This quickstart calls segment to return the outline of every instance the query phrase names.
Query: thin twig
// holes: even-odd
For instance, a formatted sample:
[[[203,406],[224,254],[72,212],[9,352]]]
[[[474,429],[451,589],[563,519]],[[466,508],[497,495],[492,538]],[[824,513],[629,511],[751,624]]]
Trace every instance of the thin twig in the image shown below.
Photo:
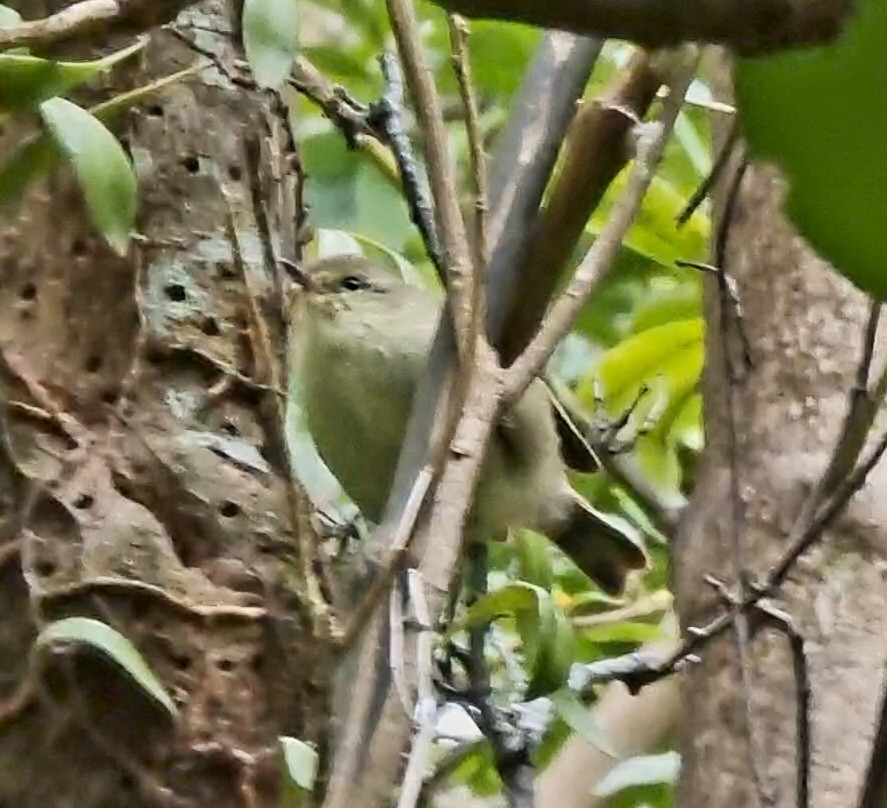
[[[367,593],[349,620],[341,639],[340,648],[345,649],[350,648],[375,610],[380,600],[388,589],[406,551],[418,516],[432,481],[433,471],[430,466],[425,466],[418,474],[408,497],[399,522],[386,549],[386,554]]]
[[[767,622],[787,637],[792,658],[796,697],[796,745],[797,749],[796,768],[796,808],[810,808],[810,793],[809,784],[812,754],[811,747],[810,705],[811,689],[808,665],[803,636],[787,614],[767,604],[761,603],[761,613]]]
[[[468,26],[465,20],[457,15],[448,15],[452,54],[452,62],[459,86],[461,99],[464,107],[474,199],[475,221],[473,244],[473,260],[471,269],[469,330],[466,341],[470,354],[474,354],[478,337],[482,332],[485,316],[484,291],[485,272],[489,252],[488,229],[489,200],[486,161],[479,121],[478,107],[472,77],[471,66],[467,44]]]
[[[420,172],[405,125],[403,77],[396,60],[391,54],[383,54],[379,59],[386,87],[381,99],[375,109],[373,120],[379,122],[394,155],[398,168],[411,219],[420,233],[428,255],[442,282],[447,283],[446,272],[440,250],[439,240],[434,228],[432,209],[427,190],[425,179]]]
[[[849,475],[838,486],[832,495],[823,503],[809,522],[803,525],[796,523],[788,537],[789,545],[779,560],[770,570],[763,583],[753,585],[745,598],[701,628],[696,628],[679,648],[665,660],[651,667],[639,665],[637,669],[618,678],[634,691],[674,672],[683,661],[694,655],[713,639],[731,626],[737,615],[752,608],[763,598],[774,595],[797,561],[821,536],[824,531],[843,510],[852,496],[862,488],[868,475],[887,450],[887,432],[885,432],[867,458]]]
[[[391,670],[393,683],[406,715],[411,718],[414,714],[415,708],[411,701],[405,667],[405,649],[404,640],[405,636],[404,619],[402,604],[402,595],[398,587],[392,587],[389,594],[389,621],[390,631],[389,654],[389,666]]]
[[[417,727],[402,784],[397,808],[415,808],[421,794],[433,742],[437,705],[433,684],[433,629],[421,574],[417,569],[410,569],[407,574],[409,597],[417,624],[416,650],[417,670],[417,698],[415,716]]]
[[[318,542],[310,518],[310,504],[295,478],[284,429],[285,417],[285,405],[279,396],[269,395],[267,407],[269,414],[264,418],[268,441],[272,447],[278,470],[285,483],[285,499],[290,527],[295,535],[299,579],[304,589],[302,594],[309,603],[318,631],[333,640],[339,636],[339,626],[330,604],[326,602],[321,584],[313,565]],[[244,289],[251,347],[256,370],[275,390],[287,380],[280,380],[281,375],[270,340],[269,327],[254,293],[238,235],[232,206],[226,192],[220,185],[219,190],[224,203],[226,234],[231,247],[233,262],[240,274]],[[280,275],[270,241],[270,233],[261,226],[267,227],[267,218],[262,201],[253,193],[253,201],[262,212],[254,210],[262,241],[269,241],[263,247],[264,260],[272,264],[271,270]],[[257,158],[252,149],[245,148],[250,174],[257,174],[259,166],[250,159]],[[254,176],[250,182],[258,186],[258,177]]]
[[[424,142],[431,194],[434,201],[435,217],[446,273],[460,357],[467,357],[464,343],[470,307],[470,252],[464,223],[459,206],[454,167],[447,145],[447,140],[440,101],[427,58],[421,43],[418,24],[412,0],[386,0],[389,17]]]
[[[738,120],[734,119],[729,129],[727,137],[718,154],[715,162],[708,174],[690,198],[676,219],[678,227],[685,225],[707,197],[727,166],[734,151],[735,146],[738,141],[740,132]]]
[[[882,306],[880,301],[872,299],[869,305],[869,313],[863,334],[861,354],[854,379],[854,385],[849,394],[847,409],[835,448],[831,454],[828,465],[816,488],[809,497],[797,519],[801,520],[808,519],[811,513],[846,475],[857,461],[866,441],[880,404],[876,389],[871,391],[871,369]]]
[[[478,107],[472,76],[471,64],[467,44],[469,31],[467,22],[460,15],[448,14],[447,18],[453,55],[452,60],[465,113],[465,120],[469,149],[469,161],[473,186],[475,215],[474,261],[475,267],[485,267],[489,245],[488,238],[489,196],[486,165],[486,156],[483,144],[483,137],[480,127]]]
[[[505,374],[505,401],[512,401],[521,395],[549,358],[560,340],[568,333],[588,298],[596,288],[612,264],[624,237],[639,208],[644,195],[652,179],[682,105],[684,95],[695,73],[699,53],[694,50],[693,57],[685,69],[674,81],[660,117],[654,124],[642,124],[638,138],[636,159],[626,183],[624,193],[592,246],[580,264],[568,288],[554,304],[534,337]]]
[[[731,229],[739,199],[739,193],[748,162],[742,160],[729,179],[724,206],[718,226],[715,242],[715,260],[718,270],[715,277],[718,293],[718,308],[717,327],[726,386],[725,395],[726,448],[730,494],[730,527],[734,568],[742,599],[747,594],[750,576],[745,551],[746,516],[745,504],[740,491],[739,445],[740,409],[737,404],[741,377],[733,360],[730,339],[730,325],[734,324],[740,336],[740,344],[745,345],[739,302],[734,303],[727,280],[727,251]],[[748,763],[759,806],[770,805],[773,801],[765,781],[764,754],[759,742],[761,735],[756,731],[757,717],[753,705],[754,682],[751,649],[751,634],[747,612],[739,611],[733,624],[735,641],[739,659],[743,696],[745,741]]]

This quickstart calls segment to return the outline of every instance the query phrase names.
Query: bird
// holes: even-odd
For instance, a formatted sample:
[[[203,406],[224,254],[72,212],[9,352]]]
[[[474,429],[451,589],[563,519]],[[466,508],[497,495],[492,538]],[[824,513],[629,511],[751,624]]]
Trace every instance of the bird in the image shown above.
[[[416,388],[423,373],[443,303],[442,293],[405,282],[380,263],[361,255],[337,255],[309,263],[293,272],[296,283],[291,302],[288,347],[289,370],[299,378],[302,410],[319,455],[350,498],[370,522],[380,522],[392,483]],[[528,528],[545,535],[608,594],[623,591],[628,573],[648,566],[647,550],[624,521],[598,511],[571,486],[562,454],[549,392],[542,381],[535,378],[521,397],[501,410],[487,447],[466,526],[468,540],[480,542],[506,539],[511,529]]]

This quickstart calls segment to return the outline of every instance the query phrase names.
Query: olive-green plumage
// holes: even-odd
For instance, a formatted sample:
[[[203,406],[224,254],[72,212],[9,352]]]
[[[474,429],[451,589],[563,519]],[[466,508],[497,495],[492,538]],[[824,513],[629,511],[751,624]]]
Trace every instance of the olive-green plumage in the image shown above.
[[[380,520],[392,482],[415,388],[423,371],[443,299],[430,291],[406,285],[384,269],[359,256],[341,256],[320,261],[306,269],[303,288],[294,295],[289,353],[292,371],[299,376],[308,425],[321,456],[347,493],[369,520]],[[488,447],[468,525],[472,540],[501,540],[512,527],[529,527],[547,534],[592,578],[609,591],[621,590],[627,571],[645,566],[647,555],[612,522],[594,510],[569,486],[548,393],[542,382],[536,380],[525,394],[501,415]]]

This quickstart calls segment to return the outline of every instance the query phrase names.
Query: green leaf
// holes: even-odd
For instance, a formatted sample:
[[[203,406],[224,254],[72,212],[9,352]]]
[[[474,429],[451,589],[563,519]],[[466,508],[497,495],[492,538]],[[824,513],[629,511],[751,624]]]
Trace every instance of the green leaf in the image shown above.
[[[520,582],[516,582],[491,592],[479,599],[469,607],[461,618],[453,621],[446,635],[451,636],[459,632],[484,625],[503,616],[519,614],[523,612],[538,612],[539,599],[549,596],[545,590],[531,584]]]
[[[287,772],[292,781],[301,789],[309,792],[313,790],[317,774],[319,757],[317,752],[311,745],[292,737],[280,736],[279,740],[283,749]]]
[[[532,675],[524,697],[527,701],[542,696],[546,696],[564,686],[569,676],[575,650],[575,637],[572,626],[564,613],[556,605],[553,598],[549,597],[552,619],[540,637],[539,650],[536,656],[535,663],[530,669]]]
[[[115,251],[122,256],[126,252],[130,234],[134,226],[137,206],[137,183],[131,163],[117,140],[98,119],[82,108],[65,99],[53,98],[40,104],[40,112],[51,137],[72,163],[93,222]]]
[[[279,88],[288,76],[298,48],[298,0],[245,0],[243,7],[242,25],[244,49],[255,79],[260,86]]]
[[[146,693],[173,715],[177,713],[176,706],[144,659],[128,639],[106,624],[90,618],[72,617],[50,623],[40,633],[35,642],[35,650],[61,645],[74,645],[87,646],[100,652],[121,667],[140,687]]]
[[[686,224],[679,228],[675,222],[685,203],[685,197],[663,178],[654,177],[636,217],[623,242],[624,246],[663,266],[672,267],[677,260],[704,260],[709,230],[709,221],[705,214],[697,210]],[[596,236],[610,216],[617,200],[621,198],[629,170],[625,169],[614,179],[596,210],[587,228],[589,233]]]
[[[648,330],[624,340],[605,353],[590,376],[580,384],[577,394],[584,405],[590,408],[594,405],[594,378],[598,378],[602,384],[608,407],[611,412],[618,412],[630,405],[641,384],[661,371],[671,361],[677,361],[680,370],[682,354],[688,354],[682,361],[700,364],[703,354],[704,323],[700,317],[687,320],[675,321]]]
[[[676,784],[680,768],[680,755],[676,752],[667,752],[662,754],[631,757],[621,762],[609,772],[593,790],[594,795],[600,797],[608,797],[628,788],[633,787],[661,784],[672,785]]]
[[[790,183],[786,204],[789,215],[802,234],[818,252],[859,287],[882,299],[887,295],[887,229],[887,162],[884,158],[884,140],[887,129],[887,106],[884,102],[883,77],[887,72],[887,4],[881,0],[861,0],[841,36],[833,43],[821,47],[790,50],[762,58],[737,60],[734,81],[743,133],[753,156],[779,162]]]
[[[570,728],[590,744],[609,757],[616,757],[616,753],[595,720],[591,709],[581,702],[575,692],[564,686],[549,696],[557,713],[566,723]]]
[[[146,40],[141,40],[131,46],[97,60],[86,62],[57,62],[21,53],[10,52],[0,53],[0,112],[14,112],[32,108],[45,100],[64,93],[102,73],[106,72],[118,62],[143,48]]]
[[[680,320],[700,319],[702,312],[701,285],[697,277],[679,279],[660,277],[651,280],[646,294],[633,309],[631,317],[631,332],[637,334],[657,326]]]
[[[545,537],[533,531],[524,529],[517,532],[515,544],[518,567],[518,579],[533,584],[547,591],[551,591],[553,576],[549,554],[549,543]]]
[[[17,144],[12,154],[0,168],[0,205],[17,200],[31,182],[50,168],[57,153],[50,138],[43,131],[25,138]],[[195,72],[195,66],[161,78],[144,86],[113,97],[91,108],[89,112],[100,120],[104,121],[140,102],[147,96],[163,90]]]
[[[470,606],[460,619],[453,621],[447,633],[448,638],[461,631],[483,626],[502,617],[513,616],[522,644],[523,656],[530,680],[525,699],[531,700],[561,687],[567,679],[573,659],[574,635],[570,622],[556,604],[552,595],[541,587],[526,582],[515,582],[489,593]]]

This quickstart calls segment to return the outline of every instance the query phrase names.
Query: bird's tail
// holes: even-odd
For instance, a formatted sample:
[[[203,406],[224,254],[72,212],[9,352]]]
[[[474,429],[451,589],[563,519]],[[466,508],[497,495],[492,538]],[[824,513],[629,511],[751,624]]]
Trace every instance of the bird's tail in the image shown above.
[[[638,532],[627,522],[615,516],[599,512],[580,496],[576,495],[568,517],[552,538],[559,548],[587,575],[608,593],[615,594],[624,589],[625,579],[630,571],[645,568],[648,563],[648,556]]]

